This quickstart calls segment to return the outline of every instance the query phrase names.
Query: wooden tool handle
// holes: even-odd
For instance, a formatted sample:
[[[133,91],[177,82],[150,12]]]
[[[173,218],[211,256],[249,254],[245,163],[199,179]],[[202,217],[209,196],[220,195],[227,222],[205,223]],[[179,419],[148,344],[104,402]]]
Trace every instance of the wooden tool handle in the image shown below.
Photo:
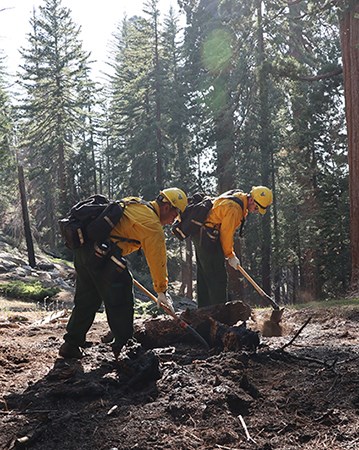
[[[266,298],[271,304],[274,309],[279,310],[279,305],[262,289],[253,279],[245,270],[243,267],[238,264],[237,267],[244,277],[248,280],[261,296]]]

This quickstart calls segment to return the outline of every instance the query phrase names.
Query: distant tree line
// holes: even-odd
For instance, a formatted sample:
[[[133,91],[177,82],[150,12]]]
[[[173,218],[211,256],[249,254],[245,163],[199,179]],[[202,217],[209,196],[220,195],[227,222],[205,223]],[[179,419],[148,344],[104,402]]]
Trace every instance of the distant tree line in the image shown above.
[[[176,186],[191,194],[201,190],[213,196],[235,187],[248,192],[253,185],[262,184],[273,188],[275,201],[268,215],[248,218],[244,238],[236,237],[236,248],[244,266],[266,291],[274,293],[277,301],[292,303],[347,293],[350,288],[357,289],[359,278],[358,196],[357,189],[359,140],[351,139],[348,152],[347,125],[358,123],[358,105],[348,105],[350,86],[358,86],[358,74],[348,62],[350,43],[346,34],[358,12],[358,1],[210,0],[177,0],[186,21],[181,29],[179,16],[171,9],[163,18],[158,9],[158,0],[147,0],[142,15],[123,19],[114,31],[108,80],[101,85],[91,79],[91,55],[84,50],[80,37],[80,27],[71,19],[71,11],[58,0],[45,0],[30,18],[31,29],[25,48],[21,49],[22,62],[16,82],[17,91],[8,88],[5,60],[0,60],[0,183],[3,194],[0,210],[3,218],[1,229],[16,236],[21,236],[16,175],[16,163],[24,166],[33,231],[39,246],[58,253],[64,252],[56,222],[74,202],[96,192],[115,198],[131,194],[153,199],[162,187]],[[169,236],[171,275],[182,282],[182,292],[192,296],[191,243],[179,243]],[[231,273],[231,292],[258,302],[258,296]]]

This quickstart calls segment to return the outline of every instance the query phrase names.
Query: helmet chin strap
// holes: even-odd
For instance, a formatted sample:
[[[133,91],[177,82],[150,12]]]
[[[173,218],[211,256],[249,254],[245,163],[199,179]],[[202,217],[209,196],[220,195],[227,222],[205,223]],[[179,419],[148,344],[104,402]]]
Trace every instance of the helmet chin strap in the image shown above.
[[[260,207],[265,210],[267,209],[267,206],[262,206],[259,202],[254,199],[252,200]]]

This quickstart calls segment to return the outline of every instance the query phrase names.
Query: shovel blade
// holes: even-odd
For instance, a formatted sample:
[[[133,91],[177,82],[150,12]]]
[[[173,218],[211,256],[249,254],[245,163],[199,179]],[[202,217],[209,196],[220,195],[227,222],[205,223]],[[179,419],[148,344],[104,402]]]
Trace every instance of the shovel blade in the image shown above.
[[[284,312],[284,308],[276,310],[274,310],[272,312],[269,320],[273,323],[279,324],[282,319],[283,314]]]

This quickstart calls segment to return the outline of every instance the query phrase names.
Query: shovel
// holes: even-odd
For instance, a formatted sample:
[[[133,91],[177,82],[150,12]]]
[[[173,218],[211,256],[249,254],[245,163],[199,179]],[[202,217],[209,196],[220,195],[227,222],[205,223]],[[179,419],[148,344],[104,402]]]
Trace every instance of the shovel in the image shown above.
[[[270,319],[270,323],[271,322],[278,324],[281,320],[283,313],[284,309],[280,309],[279,305],[261,288],[245,270],[242,266],[238,264],[237,267],[238,269],[245,278],[249,281],[259,294],[267,300],[268,300],[273,309]]]
[[[177,316],[172,310],[164,305],[161,304],[161,308],[169,315],[175,319],[181,327],[182,328],[188,331],[208,350],[209,350],[209,346],[205,339],[192,327],[186,322],[182,319]],[[150,299],[157,303],[157,300],[155,296],[142,285],[135,279],[133,279],[134,285],[144,292]]]

